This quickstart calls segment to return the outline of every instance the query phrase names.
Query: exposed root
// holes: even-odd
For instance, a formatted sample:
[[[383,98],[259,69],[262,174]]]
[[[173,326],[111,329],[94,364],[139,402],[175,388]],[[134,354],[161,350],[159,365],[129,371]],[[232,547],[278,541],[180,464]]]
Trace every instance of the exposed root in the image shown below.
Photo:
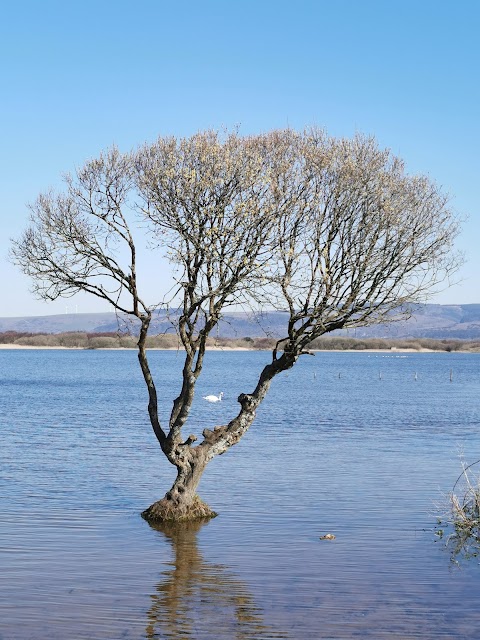
[[[182,522],[215,518],[218,514],[212,510],[206,503],[201,500],[199,496],[195,496],[193,502],[187,505],[179,504],[175,504],[170,500],[164,498],[156,502],[140,514],[144,519],[150,523],[169,522]]]

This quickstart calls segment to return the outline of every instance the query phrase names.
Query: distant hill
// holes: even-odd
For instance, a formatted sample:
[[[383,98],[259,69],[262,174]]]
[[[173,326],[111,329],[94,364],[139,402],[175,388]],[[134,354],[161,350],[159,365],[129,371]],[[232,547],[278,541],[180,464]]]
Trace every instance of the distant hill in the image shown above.
[[[36,333],[60,333],[72,331],[99,332],[110,332],[115,331],[134,332],[139,323],[130,317],[119,314],[105,312],[103,313],[82,313],[6,318],[0,318],[0,332],[12,331]],[[279,336],[284,332],[286,324],[286,314],[273,311],[256,315],[238,312],[226,314],[219,324],[218,331],[218,337],[246,337]],[[164,311],[156,311],[152,322],[151,333],[163,333],[172,330],[172,323]]]
[[[409,320],[385,325],[376,325],[354,330],[335,332],[338,334],[360,337],[394,338],[476,339],[480,339],[480,304],[454,305],[441,305],[430,304],[418,306]],[[84,314],[70,314],[9,318],[0,318],[0,332],[11,331],[38,333],[59,333],[71,331],[106,332],[121,330],[135,332],[135,324],[128,318],[110,313],[100,313]],[[259,337],[266,336],[279,337],[285,334],[287,315],[281,312],[273,311],[256,315],[239,312],[227,313],[219,324],[217,336],[222,337]],[[164,312],[160,311],[155,314],[152,328],[153,332],[162,333],[171,328],[171,323]]]

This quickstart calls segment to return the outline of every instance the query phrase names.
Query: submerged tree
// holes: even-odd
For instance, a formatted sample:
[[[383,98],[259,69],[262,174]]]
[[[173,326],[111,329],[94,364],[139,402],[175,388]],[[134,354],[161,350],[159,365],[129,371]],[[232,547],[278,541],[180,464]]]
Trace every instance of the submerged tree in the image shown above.
[[[419,302],[455,269],[459,260],[451,248],[459,226],[440,189],[426,177],[406,175],[402,162],[377,146],[373,138],[334,139],[314,128],[301,133],[288,130],[247,137],[206,132],[184,139],[164,138],[124,155],[114,147],[67,178],[63,194],[42,194],[31,207],[31,225],[12,246],[12,260],[33,279],[35,292],[47,301],[85,291],[107,301],[118,311],[139,319],[138,357],[149,396],[148,411],[153,430],[166,457],[177,469],[176,481],[164,497],[142,513],[149,521],[184,520],[215,515],[195,494],[207,462],[236,443],[250,427],[274,377],[292,367],[314,339],[333,330],[394,320],[408,312],[408,304]],[[203,432],[203,440],[182,435],[193,402],[195,386],[203,368],[207,339],[227,307],[235,304],[286,310],[289,326],[273,351],[271,361],[261,370],[255,390],[238,396],[239,410],[228,423]],[[167,429],[160,424],[155,383],[150,370],[145,345],[155,307],[143,298],[137,270],[138,233],[146,233],[151,245],[174,264],[177,310],[175,325],[185,352],[180,394],[175,398]]]

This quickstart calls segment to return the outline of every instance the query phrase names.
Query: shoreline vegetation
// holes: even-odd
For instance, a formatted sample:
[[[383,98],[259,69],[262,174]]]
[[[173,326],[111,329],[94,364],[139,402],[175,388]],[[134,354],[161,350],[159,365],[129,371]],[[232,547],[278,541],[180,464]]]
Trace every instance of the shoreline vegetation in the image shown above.
[[[315,339],[308,347],[313,351],[376,351],[445,352],[480,352],[480,340],[472,340],[417,338],[397,339],[375,338],[358,338],[342,336],[329,336]],[[12,348],[65,349],[135,349],[137,341],[136,336],[111,332],[68,332],[55,334],[8,331],[0,334],[0,349]],[[208,338],[207,348],[213,350],[272,350],[277,342],[277,338],[267,337],[253,338],[248,336],[240,338]],[[175,334],[160,334],[148,337],[146,347],[150,349],[175,350],[182,348]]]

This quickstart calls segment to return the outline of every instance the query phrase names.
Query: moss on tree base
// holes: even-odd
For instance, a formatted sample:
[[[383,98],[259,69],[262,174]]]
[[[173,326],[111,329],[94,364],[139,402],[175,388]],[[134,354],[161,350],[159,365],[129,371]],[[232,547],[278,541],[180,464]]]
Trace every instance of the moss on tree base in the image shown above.
[[[141,514],[144,519],[150,523],[171,522],[180,522],[210,519],[219,515],[215,512],[196,495],[193,502],[187,505],[181,504],[176,504],[171,500],[164,498],[154,503]]]

